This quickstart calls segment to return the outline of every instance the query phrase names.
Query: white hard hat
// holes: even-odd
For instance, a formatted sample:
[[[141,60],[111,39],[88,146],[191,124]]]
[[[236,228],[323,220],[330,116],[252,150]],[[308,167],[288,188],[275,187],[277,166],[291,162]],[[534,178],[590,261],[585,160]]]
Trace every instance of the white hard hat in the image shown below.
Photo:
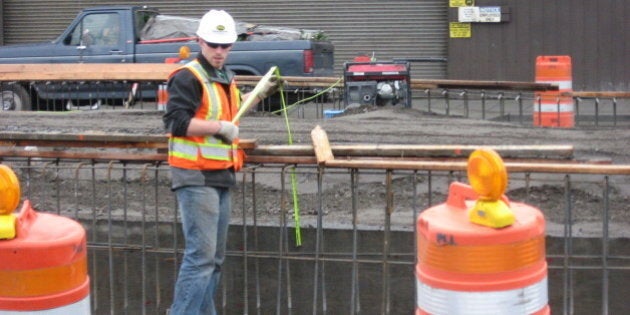
[[[232,17],[226,12],[222,10],[211,10],[205,14],[200,21],[197,34],[200,38],[207,42],[222,44],[230,44],[235,42],[237,38],[235,23]]]

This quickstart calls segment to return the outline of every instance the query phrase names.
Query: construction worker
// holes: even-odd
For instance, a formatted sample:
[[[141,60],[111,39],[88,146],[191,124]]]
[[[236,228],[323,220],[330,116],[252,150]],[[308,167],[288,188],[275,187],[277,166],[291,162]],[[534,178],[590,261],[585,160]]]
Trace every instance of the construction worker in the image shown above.
[[[201,52],[195,59],[170,75],[167,88],[169,95],[163,120],[169,135],[169,163],[171,168],[172,188],[176,194],[185,242],[184,254],[175,286],[173,303],[170,310],[170,315],[183,315],[216,314],[213,298],[219,284],[222,266],[225,259],[226,243],[231,207],[230,188],[236,184],[235,172],[242,168],[243,156],[236,148],[238,142],[239,128],[237,123],[232,123],[233,116],[238,112],[241,102],[251,97],[257,97],[254,104],[276,92],[282,82],[270,80],[256,96],[252,92],[241,95],[234,80],[234,73],[225,68],[224,64],[237,37],[234,19],[225,11],[211,10],[202,17],[197,32]]]

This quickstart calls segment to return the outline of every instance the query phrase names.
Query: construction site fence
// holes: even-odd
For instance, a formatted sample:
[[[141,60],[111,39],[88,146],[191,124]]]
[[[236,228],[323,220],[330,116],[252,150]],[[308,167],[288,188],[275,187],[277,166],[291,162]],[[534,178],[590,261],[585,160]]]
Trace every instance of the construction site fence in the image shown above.
[[[60,111],[75,110],[123,109],[164,110],[165,104],[158,103],[158,90],[163,81],[101,80],[69,80],[56,81],[0,81],[0,87],[3,103],[3,110],[19,110],[23,108],[30,110]],[[412,100],[410,106],[400,104],[384,106],[410,107],[428,114],[507,122],[523,125],[533,125],[532,114],[540,104],[540,98],[535,95],[536,84],[528,85],[503,82],[465,81],[432,80],[425,83],[412,84]],[[266,100],[258,106],[258,110],[281,114],[283,108],[294,117],[301,118],[309,117],[330,118],[344,111],[363,106],[377,106],[372,104],[345,104],[344,100],[345,94],[343,82],[336,78],[305,78],[293,77],[284,88],[282,100],[278,95]],[[607,127],[627,127],[630,123],[630,92],[574,92],[569,94],[573,100],[573,112],[576,128]],[[241,85],[244,91],[252,89],[256,82],[254,77],[243,76]],[[559,109],[562,97],[558,95]],[[20,86],[22,90],[17,90],[15,86]],[[19,102],[29,102],[26,106]]]
[[[408,165],[404,168],[330,167],[296,161],[281,163],[250,163],[237,175],[238,183],[232,194],[233,208],[228,248],[228,258],[222,268],[223,276],[216,298],[219,314],[411,314],[416,309],[416,220],[423,210],[445,202],[450,182],[466,182],[466,170],[460,166],[448,167],[438,161]],[[94,314],[164,314],[172,302],[172,293],[184,245],[175,197],[170,188],[169,168],[165,160],[148,157],[144,160],[64,158],[63,151],[53,148],[24,147],[14,149],[21,154],[2,154],[1,162],[16,171],[22,188],[22,200],[30,200],[36,211],[48,212],[78,220],[86,228],[89,254],[88,266],[91,283],[91,306]],[[546,253],[549,266],[549,304],[553,314],[628,314],[627,298],[630,263],[628,196],[624,191],[630,182],[630,166],[619,166],[613,169],[595,165],[570,171],[554,170],[543,163],[526,171],[509,167],[509,186],[506,195],[511,199],[539,208],[546,216]]]

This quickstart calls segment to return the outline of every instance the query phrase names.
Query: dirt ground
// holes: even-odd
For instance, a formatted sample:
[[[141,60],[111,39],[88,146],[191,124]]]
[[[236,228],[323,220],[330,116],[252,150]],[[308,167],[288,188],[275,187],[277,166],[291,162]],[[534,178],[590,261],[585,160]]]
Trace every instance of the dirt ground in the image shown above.
[[[311,144],[310,131],[319,124],[327,133],[331,144],[449,144],[472,145],[570,145],[574,147],[574,159],[580,161],[600,162],[604,161],[616,164],[630,164],[630,128],[619,127],[615,128],[607,127],[581,129],[536,128],[507,123],[430,115],[418,110],[399,107],[361,108],[351,113],[328,119],[307,118],[291,119],[290,123],[294,144]],[[0,132],[33,132],[115,134],[144,134],[155,135],[164,133],[160,112],[149,110],[118,110],[75,111],[59,113],[45,112],[1,112],[0,117]],[[266,113],[250,113],[241,120],[240,135],[242,139],[256,139],[259,144],[287,144],[287,137],[285,121],[282,117]]]
[[[571,145],[574,149],[573,159],[577,161],[629,165],[630,161],[630,128],[579,128],[571,129],[537,128],[508,123],[449,117],[429,114],[420,110],[397,107],[365,107],[331,119],[308,118],[294,118],[290,121],[294,144],[311,144],[310,131],[319,124],[327,133],[331,144],[423,144],[444,145],[448,144],[471,145]],[[60,113],[40,112],[3,112],[0,116],[0,132],[36,132],[82,134],[144,134],[155,135],[164,133],[160,112],[153,110],[115,110],[77,111]],[[522,185],[509,186],[507,195],[513,200],[526,199],[544,209],[553,229],[561,230],[563,215],[563,197],[564,185],[562,181],[532,186],[528,195]],[[287,144],[286,122],[282,117],[266,113],[250,113],[242,119],[240,136],[244,139],[256,139],[259,144]],[[610,202],[613,221],[615,225],[611,228],[618,231],[625,238],[630,224],[630,214],[625,207],[630,201],[630,176],[617,176],[611,182],[613,189]],[[577,215],[585,229],[601,220],[601,192],[589,185],[572,187]],[[341,215],[347,216],[350,205],[349,190],[332,185],[328,188],[327,209],[345,209]],[[382,204],[383,183],[361,187],[367,190],[361,196],[361,205]],[[411,196],[402,196],[397,202],[399,207],[409,207]],[[411,178],[399,178],[395,184],[408,185]],[[304,222],[315,218],[312,211],[305,214]],[[269,213],[276,213],[280,210],[268,205]],[[332,215],[340,211],[327,210],[326,215]],[[602,231],[598,224],[592,229]],[[382,206],[374,210],[382,213]],[[266,187],[272,190],[278,187]],[[311,194],[306,199],[315,197]],[[268,204],[278,201],[270,200]]]
[[[326,130],[331,144],[397,144],[526,145],[570,145],[574,147],[574,160],[578,161],[630,165],[630,128],[581,128],[569,129],[535,128],[516,124],[439,116],[414,109],[385,107],[381,108],[362,108],[332,119],[300,118],[290,119],[295,144],[311,144],[310,130],[319,125]],[[0,134],[11,132],[88,134],[141,134],[158,135],[164,133],[160,112],[153,110],[116,110],[108,110],[55,113],[0,112]],[[597,240],[602,234],[602,176],[571,176],[571,186],[574,221],[573,235],[593,237],[592,242],[575,242],[575,252],[598,253]],[[536,206],[543,211],[547,220],[547,235],[562,237],[565,206],[563,174],[533,174],[532,186],[526,189],[521,182],[510,180],[507,195],[512,201],[520,201]],[[611,176],[610,213],[610,250],[617,255],[628,255],[627,240],[630,236],[630,176]],[[334,222],[346,227],[350,224],[352,204],[348,175],[337,177],[326,174],[326,184],[324,188],[324,223]],[[372,229],[382,229],[384,209],[384,191],[383,176],[361,177],[359,197],[360,224]],[[241,137],[245,139],[257,139],[258,144],[287,144],[285,121],[282,117],[263,113],[254,113],[243,118],[241,124]],[[395,208],[391,223],[394,229],[409,230],[412,226],[411,214],[413,196],[409,188],[415,183],[421,186],[419,198],[423,204],[427,199],[427,179],[424,175],[416,179],[410,176],[396,176],[393,181],[395,193]],[[272,174],[267,177],[257,174],[257,204],[259,224],[267,219],[268,224],[277,224],[280,216],[278,174]],[[301,222],[303,228],[314,227],[317,217],[316,205],[317,199],[316,174],[298,174],[300,184]],[[595,301],[601,278],[599,271],[594,271],[586,276],[580,272],[579,284],[571,294],[582,303],[577,313],[592,314],[597,312],[599,301]],[[114,217],[122,217],[124,197],[114,194],[114,199],[107,193],[95,194],[96,216],[106,220],[110,208]],[[159,181],[160,215],[167,214],[162,220],[171,221],[174,203],[169,188],[169,181],[166,176]],[[549,269],[552,287],[550,305],[561,308],[561,271]],[[74,187],[71,178],[59,185],[68,188],[60,190],[62,204],[75,205]],[[444,202],[446,179],[433,179],[433,203]],[[251,201],[235,198],[233,220],[237,225],[242,223],[240,209],[251,209]],[[85,181],[78,190],[81,196],[86,195],[85,215],[91,218],[91,182]],[[145,185],[138,180],[130,180],[126,188],[131,196],[139,196]],[[611,292],[623,292],[626,288],[621,276],[614,276],[611,270]],[[49,198],[36,205],[44,209],[55,209],[55,201]],[[563,242],[549,242],[557,244],[548,252],[563,255]],[[109,187],[107,181],[97,181],[97,191],[108,191]],[[627,306],[611,305],[611,312],[626,313]],[[34,189],[50,185],[55,181],[43,179],[45,183],[30,183]],[[129,204],[129,209],[143,209],[137,202]],[[556,265],[563,262],[549,258]],[[133,220],[134,213],[129,213],[129,219]]]

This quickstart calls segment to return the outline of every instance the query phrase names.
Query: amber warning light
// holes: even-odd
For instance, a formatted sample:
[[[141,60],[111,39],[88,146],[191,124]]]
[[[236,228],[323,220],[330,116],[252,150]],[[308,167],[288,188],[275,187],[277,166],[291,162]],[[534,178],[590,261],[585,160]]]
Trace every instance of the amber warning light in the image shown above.
[[[16,235],[16,218],[13,214],[13,212],[18,206],[20,199],[20,186],[16,175],[9,167],[0,164],[0,239],[13,239]]]
[[[178,54],[179,58],[183,60],[188,59],[190,56],[190,47],[186,46],[181,46],[179,49]]]
[[[507,187],[508,180],[506,168],[501,158],[495,151],[488,149],[480,149],[475,151],[469,156],[467,170],[468,178],[473,190],[480,196],[468,213],[470,221],[477,224],[495,228],[502,228],[513,224],[515,220],[514,214],[502,197]]]

